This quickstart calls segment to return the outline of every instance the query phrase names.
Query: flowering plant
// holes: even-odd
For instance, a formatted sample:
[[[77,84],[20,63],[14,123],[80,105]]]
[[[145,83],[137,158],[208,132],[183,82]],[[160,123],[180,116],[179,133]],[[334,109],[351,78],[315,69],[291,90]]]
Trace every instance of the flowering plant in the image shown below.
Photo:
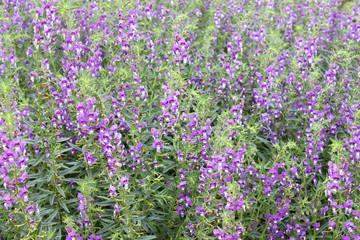
[[[125,1],[121,0],[2,0],[0,6],[0,239],[76,239],[80,240],[121,239],[219,239],[226,240],[249,239],[360,239],[360,107],[359,103],[360,61],[360,0],[325,0],[228,0],[192,0]]]

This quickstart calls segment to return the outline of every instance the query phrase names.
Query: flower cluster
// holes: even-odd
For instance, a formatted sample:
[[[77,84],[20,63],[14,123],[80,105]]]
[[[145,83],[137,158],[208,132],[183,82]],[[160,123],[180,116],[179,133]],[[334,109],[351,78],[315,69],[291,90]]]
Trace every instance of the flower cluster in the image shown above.
[[[91,0],[59,1],[3,0],[0,6],[0,236],[5,239],[41,239],[52,236],[69,239],[97,240],[102,239],[325,239],[360,239],[359,191],[360,137],[360,45],[360,0],[294,1],[256,0],[202,1],[174,0],[142,1],[97,1]]]

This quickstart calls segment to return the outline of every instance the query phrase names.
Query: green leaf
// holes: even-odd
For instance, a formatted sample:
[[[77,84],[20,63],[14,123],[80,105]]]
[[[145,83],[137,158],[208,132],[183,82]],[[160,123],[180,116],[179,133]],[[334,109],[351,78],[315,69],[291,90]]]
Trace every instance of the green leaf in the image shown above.
[[[70,149],[74,148],[79,151],[82,152],[83,152],[83,150],[77,146],[69,142],[68,143],[72,148]]]
[[[69,209],[68,209],[64,200],[62,199],[60,199],[58,200],[60,204],[66,212],[70,213]]]
[[[70,139],[69,137],[67,138],[59,138],[57,139],[57,143],[64,142]]]
[[[55,152],[55,156],[57,156],[67,152],[71,150],[72,148],[73,150],[73,147],[69,147],[71,148],[68,148],[61,150]]]
[[[147,240],[156,239],[156,236],[154,235],[151,235],[147,236],[143,236],[137,239],[140,240]]]
[[[116,227],[117,223],[112,223],[105,226],[105,227],[100,230],[97,234],[103,234],[107,232],[111,229],[115,227]]]
[[[81,162],[78,163],[74,166],[70,168],[65,169],[67,170],[61,171],[59,172],[59,176],[64,176],[68,174],[78,173],[80,171],[74,171],[77,169],[83,166]]]
[[[54,209],[52,214],[45,220],[45,222],[49,222],[48,223],[52,221],[58,214],[58,210],[56,209]]]
[[[61,195],[65,198],[66,198],[65,192],[64,191],[61,187],[57,186],[56,187],[56,188]]]
[[[50,205],[53,205],[54,203],[55,195],[53,192],[49,197],[49,201]]]

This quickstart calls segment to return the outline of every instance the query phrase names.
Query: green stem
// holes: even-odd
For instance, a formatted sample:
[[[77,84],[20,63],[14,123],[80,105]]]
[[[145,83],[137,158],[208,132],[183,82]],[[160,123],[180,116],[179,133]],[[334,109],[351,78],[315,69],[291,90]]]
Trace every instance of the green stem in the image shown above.
[[[40,93],[41,89],[40,88],[41,86],[39,72],[39,53],[40,49],[37,50],[36,59],[36,70],[37,86],[37,90],[38,92],[37,97],[38,113],[38,117],[40,124],[40,128],[42,128],[42,118],[41,114],[40,97]]]
[[[125,203],[125,207],[127,216],[127,223],[129,227],[131,236],[132,236],[132,239],[136,239],[136,237],[132,224],[131,220],[128,206],[126,196],[125,190],[122,186],[122,191],[123,199]]]
[[[253,212],[251,218],[251,220],[255,219],[253,218],[256,211],[257,205],[258,202],[260,198],[260,193],[256,200]],[[249,226],[248,226],[245,234],[246,236],[248,232],[252,223],[250,220]],[[258,219],[257,217],[256,219]],[[258,213],[259,215],[259,212]]]

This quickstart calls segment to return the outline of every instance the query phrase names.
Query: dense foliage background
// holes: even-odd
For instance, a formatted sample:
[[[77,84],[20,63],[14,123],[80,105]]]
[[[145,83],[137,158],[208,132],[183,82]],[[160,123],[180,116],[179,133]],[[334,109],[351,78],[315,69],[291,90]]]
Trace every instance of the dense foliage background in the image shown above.
[[[360,1],[322,0],[159,0],[154,1],[96,0],[0,0],[0,140],[0,239],[229,239],[360,239],[360,107],[359,103],[360,55]]]

